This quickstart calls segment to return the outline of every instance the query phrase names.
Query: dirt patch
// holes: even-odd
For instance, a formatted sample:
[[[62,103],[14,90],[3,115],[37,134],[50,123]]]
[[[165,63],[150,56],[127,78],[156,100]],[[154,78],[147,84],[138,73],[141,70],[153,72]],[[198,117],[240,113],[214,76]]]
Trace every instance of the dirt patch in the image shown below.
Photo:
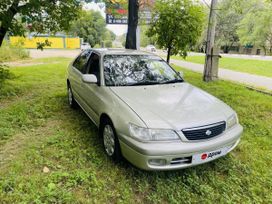
[[[82,51],[79,49],[74,50],[56,49],[50,49],[46,50],[46,49],[42,51],[40,50],[32,49],[28,51],[30,51],[30,54],[31,58],[35,58],[33,59],[40,58],[57,57],[63,57],[74,58]]]
[[[32,61],[28,60],[26,61],[22,61],[8,62],[4,64],[7,65],[11,67],[16,67],[31,66],[36,65],[49,64],[53,64],[51,63],[38,62],[34,62]]]

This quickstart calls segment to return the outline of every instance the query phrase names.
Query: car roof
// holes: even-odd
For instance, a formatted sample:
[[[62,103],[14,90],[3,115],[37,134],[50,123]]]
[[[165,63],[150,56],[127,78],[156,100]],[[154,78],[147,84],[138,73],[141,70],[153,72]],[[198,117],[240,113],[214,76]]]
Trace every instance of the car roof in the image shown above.
[[[126,49],[112,48],[98,48],[94,49],[90,49],[97,52],[103,55],[109,55],[107,54],[118,55],[155,55],[153,54],[148,52],[137,50]]]

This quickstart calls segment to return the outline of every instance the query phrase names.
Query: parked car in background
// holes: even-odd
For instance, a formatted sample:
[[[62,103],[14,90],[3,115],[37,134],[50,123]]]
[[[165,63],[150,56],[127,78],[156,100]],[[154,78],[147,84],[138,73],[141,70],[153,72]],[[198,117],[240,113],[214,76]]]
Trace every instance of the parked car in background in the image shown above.
[[[82,43],[81,46],[81,50],[83,51],[88,49],[92,49],[91,48],[90,44],[85,42],[86,43]]]
[[[239,142],[243,129],[234,110],[223,102],[206,92],[188,83],[183,79],[182,74],[177,72],[172,68],[161,58],[151,53],[120,49],[91,49],[82,52],[68,67],[67,87],[69,105],[73,107],[80,106],[99,129],[99,134],[103,139],[104,148],[107,155],[117,161],[124,157],[137,167],[148,170],[166,170],[186,168],[212,161],[225,155],[234,149]]]
[[[156,49],[154,45],[149,45],[147,46],[146,47],[146,51],[151,52],[156,52]]]

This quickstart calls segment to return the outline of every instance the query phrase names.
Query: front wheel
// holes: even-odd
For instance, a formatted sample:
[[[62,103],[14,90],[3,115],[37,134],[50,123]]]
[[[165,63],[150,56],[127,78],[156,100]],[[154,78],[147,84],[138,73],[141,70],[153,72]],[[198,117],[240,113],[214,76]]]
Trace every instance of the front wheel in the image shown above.
[[[107,155],[115,161],[117,162],[121,160],[121,154],[119,141],[116,135],[116,133],[112,123],[110,120],[106,120],[102,125],[101,131],[102,129],[102,135],[103,139],[104,149]]]
[[[69,106],[74,109],[77,108],[77,103],[74,98],[72,90],[70,85],[69,84],[67,88],[68,102]]]

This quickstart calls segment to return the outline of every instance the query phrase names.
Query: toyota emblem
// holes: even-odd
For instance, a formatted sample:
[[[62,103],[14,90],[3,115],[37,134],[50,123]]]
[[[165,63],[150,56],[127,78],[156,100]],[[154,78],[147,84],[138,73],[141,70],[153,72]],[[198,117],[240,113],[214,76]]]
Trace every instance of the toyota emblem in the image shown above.
[[[208,136],[209,136],[213,133],[212,132],[211,130],[207,130],[205,134]]]

